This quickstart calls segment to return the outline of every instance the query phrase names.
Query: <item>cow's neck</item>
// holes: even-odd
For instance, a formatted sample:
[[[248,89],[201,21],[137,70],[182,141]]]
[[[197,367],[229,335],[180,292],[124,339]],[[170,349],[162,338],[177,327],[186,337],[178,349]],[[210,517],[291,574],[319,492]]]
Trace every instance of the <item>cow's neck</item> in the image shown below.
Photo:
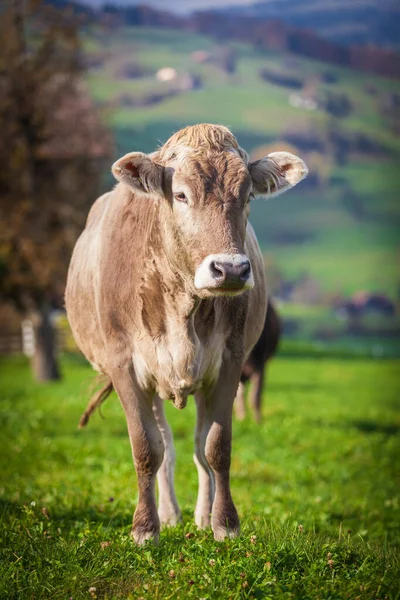
[[[143,327],[147,333],[147,339],[150,346],[149,352],[152,356],[151,362],[154,366],[153,373],[162,373],[162,380],[157,374],[156,388],[161,398],[173,398],[175,406],[182,409],[186,404],[188,395],[198,388],[200,380],[207,375],[207,365],[203,364],[207,357],[207,349],[204,344],[208,338],[207,331],[208,324],[213,328],[218,310],[218,302],[212,299],[202,301],[193,295],[191,287],[179,273],[173,269],[161,245],[151,245],[141,286],[141,318]],[[214,364],[218,363],[216,356],[213,360]]]
[[[157,338],[165,334],[168,318],[173,318],[178,327],[187,328],[192,321],[200,301],[191,292],[190,288],[177,270],[172,269],[169,261],[165,253],[159,247],[155,249],[151,247],[148,254],[145,270],[141,283],[140,293],[142,302],[142,315],[143,325],[150,335]]]

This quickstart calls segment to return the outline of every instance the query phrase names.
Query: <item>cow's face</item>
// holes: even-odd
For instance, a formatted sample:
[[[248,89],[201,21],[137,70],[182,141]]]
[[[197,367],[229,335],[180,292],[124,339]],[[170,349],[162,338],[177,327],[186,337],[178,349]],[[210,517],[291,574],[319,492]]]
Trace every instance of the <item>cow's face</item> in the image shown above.
[[[189,280],[195,294],[202,298],[220,295],[236,295],[254,286],[251,265],[245,251],[245,238],[250,199],[257,195],[276,195],[285,191],[297,183],[308,173],[302,160],[290,153],[274,153],[259,161],[246,165],[245,153],[240,153],[233,149],[220,151],[188,148],[177,156],[172,156],[161,165],[156,161],[158,157],[139,153],[127,154],[113,165],[113,172],[116,178],[126,183],[138,193],[153,196],[153,201],[160,202],[161,222],[164,233],[165,250],[173,266],[181,270],[185,279]]]
[[[238,155],[231,152],[208,152],[190,151],[167,167],[167,194],[170,205],[175,237],[181,250],[185,254],[187,263],[193,278],[194,288],[201,297],[220,294],[229,295],[237,294],[253,286],[253,278],[250,263],[244,249],[250,197],[252,192],[252,181],[247,167]]]

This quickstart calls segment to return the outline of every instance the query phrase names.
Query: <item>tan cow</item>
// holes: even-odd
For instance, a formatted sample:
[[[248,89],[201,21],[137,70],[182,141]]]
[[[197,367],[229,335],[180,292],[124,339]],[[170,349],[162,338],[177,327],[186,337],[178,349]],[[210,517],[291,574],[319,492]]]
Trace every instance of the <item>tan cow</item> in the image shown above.
[[[95,405],[114,387],[125,411],[138,483],[139,497],[133,520],[132,534],[137,543],[158,537],[160,524],[174,524],[181,518],[173,487],[174,451],[171,431],[164,417],[163,400],[171,399],[177,408],[184,409],[189,394],[194,394],[197,407],[197,418],[194,459],[198,469],[199,487],[194,519],[200,528],[211,524],[216,541],[239,533],[239,520],[230,490],[232,407],[245,358],[259,337],[264,323],[267,297],[262,256],[248,219],[251,197],[262,194],[272,196],[289,189],[306,176],[307,169],[302,160],[287,152],[277,152],[251,164],[229,129],[216,125],[203,124],[182,129],[170,138],[165,145],[151,155],[135,152],[126,155],[113,164],[112,171],[119,183],[113,191],[100,197],[91,209],[85,229],[75,247],[69,270],[66,295],[68,317],[77,343],[94,368],[107,376],[110,381],[86,413],[85,421]],[[159,488],[159,508],[157,513],[155,494],[156,476]]]

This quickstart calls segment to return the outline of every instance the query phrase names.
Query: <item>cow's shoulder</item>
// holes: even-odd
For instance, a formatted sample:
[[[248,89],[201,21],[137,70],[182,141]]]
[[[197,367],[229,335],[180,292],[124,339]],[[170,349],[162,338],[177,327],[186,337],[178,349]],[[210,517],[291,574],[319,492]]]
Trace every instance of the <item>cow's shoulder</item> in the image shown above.
[[[96,225],[103,215],[112,195],[112,192],[107,192],[101,196],[94,202],[89,211],[86,223],[86,228],[92,227]]]

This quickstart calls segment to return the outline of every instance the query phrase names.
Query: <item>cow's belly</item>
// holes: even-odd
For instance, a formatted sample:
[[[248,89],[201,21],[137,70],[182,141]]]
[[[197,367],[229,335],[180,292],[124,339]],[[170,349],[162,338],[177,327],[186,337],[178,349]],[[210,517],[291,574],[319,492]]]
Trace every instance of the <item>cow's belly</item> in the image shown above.
[[[223,355],[225,348],[225,340],[223,336],[216,333],[205,343],[201,343],[197,336],[192,340],[181,338],[178,342],[177,337],[173,340],[164,339],[154,343],[141,344],[137,346],[132,356],[133,365],[139,385],[144,390],[157,393],[161,399],[172,400],[176,408],[181,409],[186,406],[188,396],[204,386],[212,386],[218,377]]]

